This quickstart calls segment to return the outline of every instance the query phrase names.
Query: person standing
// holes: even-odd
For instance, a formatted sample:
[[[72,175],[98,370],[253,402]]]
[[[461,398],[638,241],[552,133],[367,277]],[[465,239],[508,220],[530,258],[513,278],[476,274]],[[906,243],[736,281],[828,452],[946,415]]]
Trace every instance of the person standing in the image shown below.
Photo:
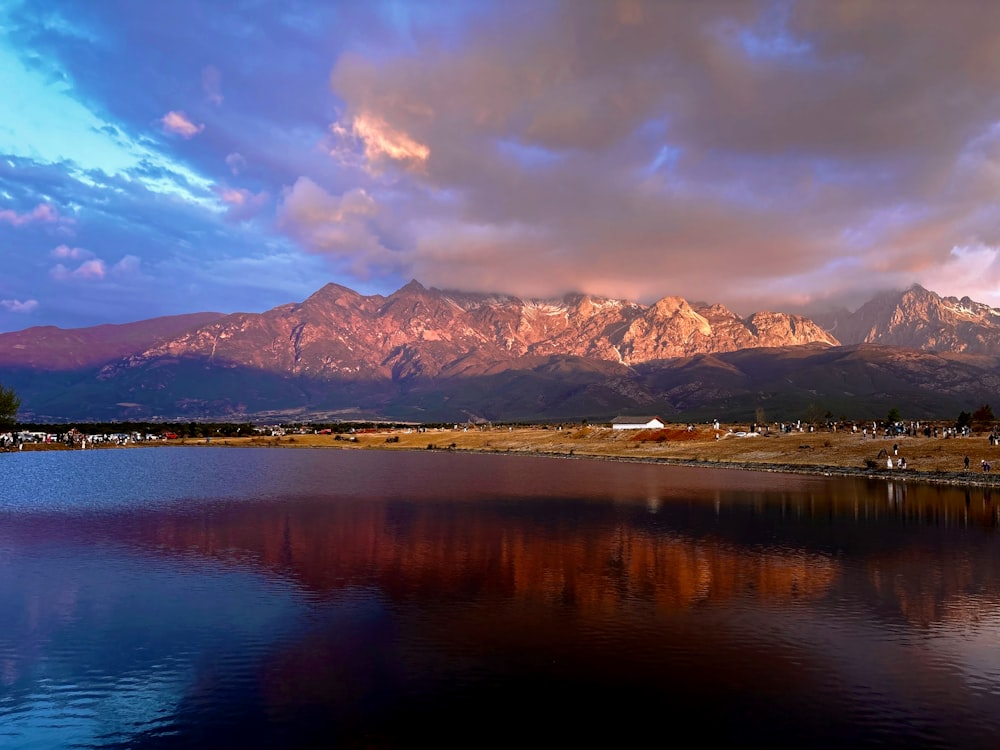
[[[970,463],[970,460],[968,455],[967,454],[964,458],[964,465],[965,471],[968,471]]]

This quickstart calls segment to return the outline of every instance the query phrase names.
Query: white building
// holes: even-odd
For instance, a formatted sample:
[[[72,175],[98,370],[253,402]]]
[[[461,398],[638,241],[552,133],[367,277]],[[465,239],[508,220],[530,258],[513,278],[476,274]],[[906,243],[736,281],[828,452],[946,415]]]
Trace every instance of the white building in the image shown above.
[[[666,425],[659,417],[641,416],[619,416],[612,420],[611,425],[614,430],[633,429],[661,429]]]

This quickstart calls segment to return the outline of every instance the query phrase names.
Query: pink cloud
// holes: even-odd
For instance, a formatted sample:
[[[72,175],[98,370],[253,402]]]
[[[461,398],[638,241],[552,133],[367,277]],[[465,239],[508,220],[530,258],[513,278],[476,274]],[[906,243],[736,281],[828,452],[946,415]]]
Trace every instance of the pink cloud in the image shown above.
[[[412,137],[401,129],[391,125],[384,119],[370,112],[361,112],[346,124],[339,122],[331,125],[331,131],[336,139],[336,144],[330,154],[345,164],[353,164],[355,160],[354,153],[359,145],[364,155],[365,167],[368,171],[378,171],[382,165],[388,162],[396,162],[410,168],[419,168],[426,163],[430,155],[430,147]]]
[[[243,189],[219,188],[217,191],[222,201],[232,206],[240,206],[245,204],[250,191]]]
[[[208,101],[217,106],[221,105],[223,101],[223,97],[221,93],[221,74],[219,70],[213,66],[209,65],[202,70],[202,87]]]
[[[141,259],[133,255],[125,255],[117,263],[110,265],[89,251],[79,248],[71,248],[61,245],[52,254],[57,257],[69,260],[83,260],[74,269],[62,263],[58,263],[50,269],[50,276],[54,279],[60,281],[81,281],[85,282],[100,281],[110,278],[120,278],[141,275]]]
[[[345,112],[331,128],[329,152],[342,166],[397,168],[382,185],[365,181],[373,197],[391,209],[364,223],[391,244],[397,265],[429,285],[549,295],[579,290],[651,300],[665,292],[726,303],[744,314],[808,295],[859,303],[880,288],[918,282],[943,294],[978,294],[995,304],[1000,283],[1000,225],[995,198],[1000,181],[1000,144],[996,100],[1000,69],[984,63],[995,50],[1000,4],[917,4],[869,3],[793,3],[794,12],[774,13],[774,3],[677,3],[618,0],[605,3],[521,4],[519,13],[484,13],[448,48],[344,53],[337,59],[329,81]],[[301,217],[286,226],[318,252],[335,250],[332,231],[344,224]]]
[[[175,133],[187,139],[191,138],[198,134],[204,130],[204,124],[195,124],[188,118],[186,114],[180,111],[169,111],[160,121],[167,132]]]
[[[36,309],[39,305],[38,301],[34,299],[30,299],[22,301],[15,299],[5,299],[0,301],[0,308],[10,312],[24,314],[29,313]]]
[[[50,256],[61,259],[80,260],[89,259],[93,257],[93,253],[83,248],[75,247],[69,247],[63,243],[52,250]]]
[[[225,162],[234,176],[237,175],[245,168],[247,163],[245,158],[240,154],[236,152],[226,155]]]
[[[369,193],[361,188],[351,189],[339,196],[332,195],[307,177],[300,177],[292,188],[285,191],[278,213],[278,225],[302,244],[306,250],[335,259],[361,277],[396,268],[399,259],[381,243],[377,230],[381,212],[379,205]]]
[[[140,273],[141,259],[136,256],[130,255],[125,255],[122,259],[111,268],[111,274],[115,276],[122,276],[137,275]]]
[[[226,218],[233,221],[242,221],[251,218],[260,212],[270,200],[269,194],[265,191],[256,194],[246,189],[229,188],[222,186],[216,186],[215,190],[221,201],[229,206],[226,214]]]
[[[29,213],[21,213],[8,209],[0,210],[0,222],[4,222],[16,227],[37,223],[72,223],[72,219],[60,217],[55,207],[46,203],[40,203]]]
[[[99,259],[93,259],[83,262],[73,274],[79,278],[94,279],[104,278],[107,272],[106,267],[103,261]]]
[[[83,262],[75,269],[71,270],[61,263],[56,265],[51,269],[50,274],[54,279],[62,281],[74,279],[83,280],[99,280],[104,278],[107,274],[107,268],[104,262],[100,259],[95,258]]]

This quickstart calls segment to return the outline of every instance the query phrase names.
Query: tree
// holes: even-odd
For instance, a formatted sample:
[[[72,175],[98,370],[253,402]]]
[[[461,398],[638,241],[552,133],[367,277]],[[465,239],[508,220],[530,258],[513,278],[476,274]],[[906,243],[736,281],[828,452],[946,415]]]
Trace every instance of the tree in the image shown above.
[[[887,416],[887,420],[890,424],[894,424],[902,421],[902,417],[900,412],[898,408],[892,407],[889,411]]]
[[[989,404],[984,404],[977,409],[972,415],[972,420],[976,422],[990,422],[996,420]]]
[[[988,404],[984,404],[974,411],[971,417],[971,420],[973,424],[981,428],[988,426],[996,421],[991,408]]]
[[[807,424],[817,424],[821,423],[826,412],[821,406],[815,403],[810,403],[805,410],[804,418]]]
[[[20,399],[12,388],[8,389],[0,384],[0,429],[8,429],[15,424],[17,414],[21,405]]]

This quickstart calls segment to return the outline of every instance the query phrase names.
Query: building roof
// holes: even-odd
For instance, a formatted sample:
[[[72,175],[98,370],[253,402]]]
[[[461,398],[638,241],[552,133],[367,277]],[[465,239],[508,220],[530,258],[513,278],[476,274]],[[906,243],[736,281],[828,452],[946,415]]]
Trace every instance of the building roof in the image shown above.
[[[662,424],[663,420],[657,416],[653,415],[654,416],[618,416],[611,421],[612,424],[646,424],[654,420],[659,420]]]

